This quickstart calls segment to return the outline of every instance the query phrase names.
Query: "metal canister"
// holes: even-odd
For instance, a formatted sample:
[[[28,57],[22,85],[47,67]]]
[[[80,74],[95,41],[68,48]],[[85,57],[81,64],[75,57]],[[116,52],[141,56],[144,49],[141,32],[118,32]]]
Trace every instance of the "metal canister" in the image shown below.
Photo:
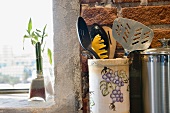
[[[170,113],[170,48],[168,48],[164,46],[165,47],[160,48],[156,48],[148,49],[144,51],[141,53],[142,59],[142,89],[143,95],[142,93],[143,99],[143,113]]]

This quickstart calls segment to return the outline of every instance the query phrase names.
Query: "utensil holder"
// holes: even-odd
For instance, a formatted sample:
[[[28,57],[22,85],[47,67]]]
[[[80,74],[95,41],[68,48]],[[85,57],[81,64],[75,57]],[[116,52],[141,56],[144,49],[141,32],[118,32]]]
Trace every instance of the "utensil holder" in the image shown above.
[[[90,113],[130,113],[130,109],[129,92],[129,62],[128,58],[117,58],[115,59],[88,59],[89,77],[89,93],[90,91],[89,98],[90,102],[89,103],[90,108]]]

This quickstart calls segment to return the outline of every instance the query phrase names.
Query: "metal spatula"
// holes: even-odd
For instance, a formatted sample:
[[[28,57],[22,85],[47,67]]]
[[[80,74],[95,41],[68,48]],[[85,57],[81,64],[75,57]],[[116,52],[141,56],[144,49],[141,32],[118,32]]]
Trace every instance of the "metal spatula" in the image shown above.
[[[125,51],[125,56],[128,56],[129,53],[135,50],[143,50],[148,49],[152,41],[154,35],[153,30],[141,23],[130,19],[119,17],[114,20],[112,28],[112,34],[113,36],[116,40],[118,42],[122,45]]]

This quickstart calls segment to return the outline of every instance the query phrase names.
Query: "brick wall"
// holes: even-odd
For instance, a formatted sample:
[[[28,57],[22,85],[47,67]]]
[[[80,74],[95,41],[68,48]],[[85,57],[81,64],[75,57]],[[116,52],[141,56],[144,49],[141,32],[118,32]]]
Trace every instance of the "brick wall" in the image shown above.
[[[141,4],[140,0],[88,0],[81,0],[81,15],[85,20],[89,28],[93,23],[97,23],[100,25],[106,25],[111,27],[113,23],[114,19],[118,17],[118,15],[123,16],[121,17],[132,19],[140,22],[144,24],[153,29],[154,33],[154,37],[150,47],[153,48],[158,47],[162,46],[161,45],[158,40],[158,39],[165,38],[170,38],[170,1],[168,0],[148,0],[148,4],[146,5],[141,5]],[[141,101],[142,103],[141,94],[141,85],[139,81],[140,81],[141,75],[140,59],[139,52],[132,52],[129,56],[129,58],[133,61],[130,65],[130,91],[131,97],[130,95],[131,105],[131,113],[142,113],[142,108]],[[117,44],[115,56],[116,57],[122,57],[124,52],[122,47],[118,42]],[[87,67],[87,59],[85,60],[84,58],[82,65],[83,67]],[[88,69],[86,69],[86,72],[81,71],[83,76],[88,76]],[[95,4],[98,3],[97,5]]]

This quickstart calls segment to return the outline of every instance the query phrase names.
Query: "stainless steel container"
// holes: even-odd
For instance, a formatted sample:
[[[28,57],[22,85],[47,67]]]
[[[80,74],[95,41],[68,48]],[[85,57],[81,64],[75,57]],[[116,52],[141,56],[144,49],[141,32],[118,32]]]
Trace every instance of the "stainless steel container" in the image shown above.
[[[170,113],[170,48],[166,48],[162,47],[164,48],[155,48],[146,50],[141,53],[142,59],[142,82],[143,100],[143,113]]]

